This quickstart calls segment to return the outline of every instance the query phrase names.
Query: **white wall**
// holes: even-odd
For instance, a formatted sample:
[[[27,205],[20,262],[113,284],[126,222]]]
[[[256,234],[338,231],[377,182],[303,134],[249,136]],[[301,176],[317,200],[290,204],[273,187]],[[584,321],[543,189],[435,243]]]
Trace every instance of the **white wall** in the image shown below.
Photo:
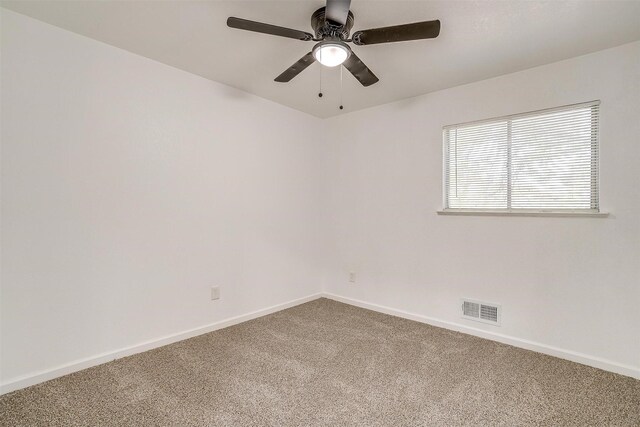
[[[316,166],[321,146],[314,137],[317,118],[2,9],[2,196],[1,381],[5,384],[37,372],[260,309],[320,291],[320,169]],[[210,299],[210,286],[221,285],[222,300],[213,303]]]
[[[324,287],[327,292],[415,314],[575,352],[623,366],[619,371],[640,376],[640,149],[640,42],[609,50],[337,117],[326,122],[332,136],[327,171],[327,212],[331,212],[331,265],[335,266]],[[481,217],[437,216],[436,211],[442,208],[442,126],[575,103],[601,99],[601,207],[612,214],[607,218]],[[502,328],[460,319],[459,309],[462,296],[503,304]],[[357,284],[348,283],[348,271],[356,272]]]

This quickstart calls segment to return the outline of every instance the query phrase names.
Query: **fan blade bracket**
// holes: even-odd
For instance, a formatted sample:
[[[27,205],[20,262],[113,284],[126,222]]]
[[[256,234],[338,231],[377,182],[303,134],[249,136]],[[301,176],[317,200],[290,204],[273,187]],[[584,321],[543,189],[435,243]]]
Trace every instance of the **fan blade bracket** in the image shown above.
[[[434,38],[438,37],[440,30],[440,20],[433,20],[400,25],[363,30],[355,32],[352,36],[353,43],[357,45],[366,45],[386,43],[417,40]]]

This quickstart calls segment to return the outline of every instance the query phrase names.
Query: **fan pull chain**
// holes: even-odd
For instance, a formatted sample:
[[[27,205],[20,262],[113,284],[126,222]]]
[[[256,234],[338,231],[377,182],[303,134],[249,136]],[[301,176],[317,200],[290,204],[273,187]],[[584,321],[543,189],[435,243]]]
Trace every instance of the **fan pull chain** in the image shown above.
[[[318,97],[320,97],[320,99],[323,95],[322,90],[322,71],[323,67],[320,63],[319,72],[319,90]],[[322,56],[322,51],[320,51],[320,59]]]
[[[339,108],[341,111],[344,107],[343,106],[343,68],[344,67],[340,66],[340,104]]]

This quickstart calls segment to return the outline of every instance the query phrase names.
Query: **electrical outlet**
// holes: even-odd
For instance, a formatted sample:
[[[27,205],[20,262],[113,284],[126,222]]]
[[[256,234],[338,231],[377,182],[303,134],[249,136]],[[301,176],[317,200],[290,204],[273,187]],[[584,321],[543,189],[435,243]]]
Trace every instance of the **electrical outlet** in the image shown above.
[[[211,290],[211,300],[216,300],[220,299],[220,288],[218,287],[212,287]]]
[[[349,272],[349,282],[351,283],[355,283],[356,281],[356,276],[355,272]]]

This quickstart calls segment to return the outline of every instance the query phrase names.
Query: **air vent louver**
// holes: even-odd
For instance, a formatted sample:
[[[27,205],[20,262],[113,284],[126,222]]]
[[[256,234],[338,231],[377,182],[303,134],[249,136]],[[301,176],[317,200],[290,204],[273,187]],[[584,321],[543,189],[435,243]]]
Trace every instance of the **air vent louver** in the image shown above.
[[[465,299],[462,299],[462,317],[468,319],[499,326],[501,322],[500,313],[500,305]]]
[[[497,322],[498,310],[498,308],[494,306],[482,305],[481,306],[480,317],[481,319],[493,322]]]
[[[479,304],[467,301],[464,301],[463,306],[463,315],[475,318],[479,318],[480,305]]]

